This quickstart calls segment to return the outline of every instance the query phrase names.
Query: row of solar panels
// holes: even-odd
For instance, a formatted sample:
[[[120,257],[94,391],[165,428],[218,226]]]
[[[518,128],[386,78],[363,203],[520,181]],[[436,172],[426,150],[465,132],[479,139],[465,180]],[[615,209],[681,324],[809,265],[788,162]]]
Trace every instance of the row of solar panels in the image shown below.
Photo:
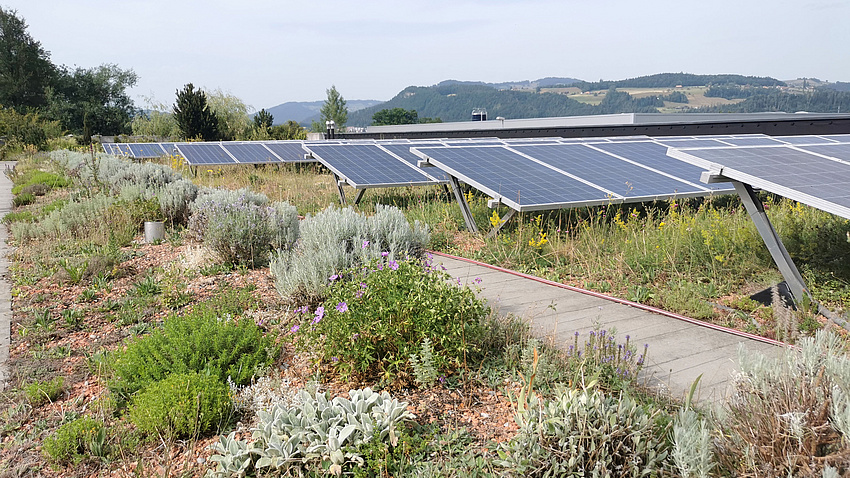
[[[183,143],[176,142],[158,143],[102,143],[105,153],[143,159],[172,155],[183,156],[189,164],[220,165],[243,163],[258,163],[295,162],[304,161],[303,145],[315,143],[303,141],[255,141],[251,142],[225,142]],[[384,140],[338,140],[322,141],[318,144],[407,144],[411,145],[438,144],[449,146],[459,146],[477,144],[506,144],[529,143],[543,144],[554,143],[619,142],[640,141],[650,139],[644,136],[631,137],[587,138],[534,138],[504,139],[494,138],[415,140],[404,139]],[[704,146],[708,140],[716,146],[730,146],[788,144],[814,144],[839,141],[828,136],[802,136],[768,137],[761,135],[725,135],[706,137],[682,136],[656,138],[659,143],[672,147]]]
[[[268,164],[306,161],[302,141],[254,141],[252,142],[202,142],[180,143],[102,143],[105,152],[109,154],[125,156],[138,159],[148,159],[173,155],[182,157],[189,165],[200,165],[211,166],[241,164]]]
[[[169,143],[190,163],[199,165],[303,161],[305,152],[333,171],[338,180],[357,189],[446,183],[452,176],[518,211],[553,209],[614,202],[638,202],[676,197],[689,197],[733,192],[729,183],[708,185],[698,182],[705,165],[696,165],[674,159],[667,155],[669,148],[695,148],[725,150],[763,147],[806,151],[836,159],[850,161],[846,151],[850,135],[769,137],[761,135],[694,136],[653,138],[625,137],[573,139],[553,138],[510,140],[491,138],[463,140],[393,140],[298,142]],[[289,148],[274,156],[280,159],[273,161],[264,160],[282,146]],[[215,162],[225,156],[230,162]]]

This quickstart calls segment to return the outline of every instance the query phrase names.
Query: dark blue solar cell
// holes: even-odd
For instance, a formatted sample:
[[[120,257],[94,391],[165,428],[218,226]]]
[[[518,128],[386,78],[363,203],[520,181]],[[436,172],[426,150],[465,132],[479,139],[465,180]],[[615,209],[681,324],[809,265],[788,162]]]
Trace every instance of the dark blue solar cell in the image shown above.
[[[223,143],[222,145],[226,151],[230,153],[239,163],[267,164],[274,163],[279,163],[282,161],[261,143]]]
[[[340,176],[345,178],[350,185],[356,188],[371,187],[382,187],[430,184],[436,184],[417,168],[413,168],[405,162],[399,160],[376,145],[367,144],[327,145],[309,144],[308,148],[323,164]]]
[[[176,146],[189,165],[219,165],[236,164],[235,160],[223,149],[220,143],[206,143],[199,142],[195,143],[183,143]]]
[[[828,156],[850,162],[850,144],[846,143],[835,143],[833,144],[816,145],[806,146],[800,146],[801,149]],[[848,184],[848,189],[850,189],[850,184]]]
[[[421,158],[417,156],[409,150],[413,147],[429,147],[440,146],[443,144],[436,142],[432,143],[421,143],[399,144],[381,144],[380,146],[384,148],[403,159],[405,161],[414,166],[416,166]],[[434,167],[422,169],[425,173],[441,181],[448,181],[449,177],[446,173]]]
[[[610,200],[609,194],[531,160],[503,147],[465,147],[461,148],[415,148],[427,156],[436,164],[464,182],[482,191],[494,198],[498,198],[515,209],[549,207],[555,208],[568,206],[575,203]]]
[[[160,143],[161,146],[168,156],[169,155],[178,155],[179,157],[179,153],[176,148],[177,143]]]
[[[605,143],[593,144],[594,147],[649,167],[672,175],[694,183],[699,183],[701,174],[706,169],[667,156],[667,147],[656,142],[645,142],[617,143]],[[715,191],[726,191],[732,189],[729,184],[718,183],[705,186]]]
[[[285,162],[298,162],[313,161],[311,160],[305,160],[305,156],[306,152],[303,147],[304,142],[298,141],[280,141],[278,142],[264,142],[265,146]]]
[[[132,153],[127,143],[113,143],[113,150],[112,154],[116,155],[125,156],[131,156]]]
[[[131,155],[135,158],[157,158],[165,155],[165,153],[158,143],[129,143],[128,146],[131,152]]]
[[[680,179],[676,179],[628,162],[584,145],[540,145],[536,146],[511,146],[516,150],[565,172],[590,182],[623,197],[649,197],[687,195],[708,191],[707,189],[696,184],[689,184]]]

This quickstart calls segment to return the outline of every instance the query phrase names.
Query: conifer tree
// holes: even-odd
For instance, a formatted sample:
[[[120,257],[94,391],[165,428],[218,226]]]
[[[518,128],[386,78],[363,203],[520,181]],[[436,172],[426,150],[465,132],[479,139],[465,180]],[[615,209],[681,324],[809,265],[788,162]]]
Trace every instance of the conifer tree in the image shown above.
[[[183,89],[176,92],[176,102],[173,107],[174,117],[183,137],[187,139],[200,139],[206,141],[214,141],[220,139],[219,121],[215,113],[211,111],[207,103],[206,95],[201,89],[195,90],[192,83],[187,83]]]

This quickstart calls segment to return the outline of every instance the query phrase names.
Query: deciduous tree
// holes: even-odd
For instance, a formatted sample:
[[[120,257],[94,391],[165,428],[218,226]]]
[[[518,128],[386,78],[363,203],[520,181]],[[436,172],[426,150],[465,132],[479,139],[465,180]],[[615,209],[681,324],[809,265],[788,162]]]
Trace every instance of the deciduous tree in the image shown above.
[[[27,25],[24,20],[18,17],[16,11],[0,8],[0,105],[13,108],[22,113],[28,108],[40,108],[47,104],[46,90],[53,82],[56,77],[56,69],[49,58],[49,52],[45,51],[39,42],[34,40],[27,32]]]

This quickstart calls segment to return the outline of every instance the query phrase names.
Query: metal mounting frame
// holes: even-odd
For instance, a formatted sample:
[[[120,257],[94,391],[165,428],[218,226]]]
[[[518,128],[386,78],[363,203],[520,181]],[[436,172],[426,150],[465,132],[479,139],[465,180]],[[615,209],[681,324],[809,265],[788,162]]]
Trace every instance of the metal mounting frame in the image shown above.
[[[450,174],[450,184],[460,208],[468,230],[473,233],[477,233],[478,229],[473,217],[470,209],[459,183],[458,179],[454,176]]]
[[[798,303],[806,296],[811,298],[811,294],[804,280],[765,212],[763,203],[756,194],[751,185],[725,177],[721,173],[708,171],[702,174],[702,181],[707,183],[726,182],[731,182],[734,187],[765,244],[770,254],[785,280],[794,299]]]

